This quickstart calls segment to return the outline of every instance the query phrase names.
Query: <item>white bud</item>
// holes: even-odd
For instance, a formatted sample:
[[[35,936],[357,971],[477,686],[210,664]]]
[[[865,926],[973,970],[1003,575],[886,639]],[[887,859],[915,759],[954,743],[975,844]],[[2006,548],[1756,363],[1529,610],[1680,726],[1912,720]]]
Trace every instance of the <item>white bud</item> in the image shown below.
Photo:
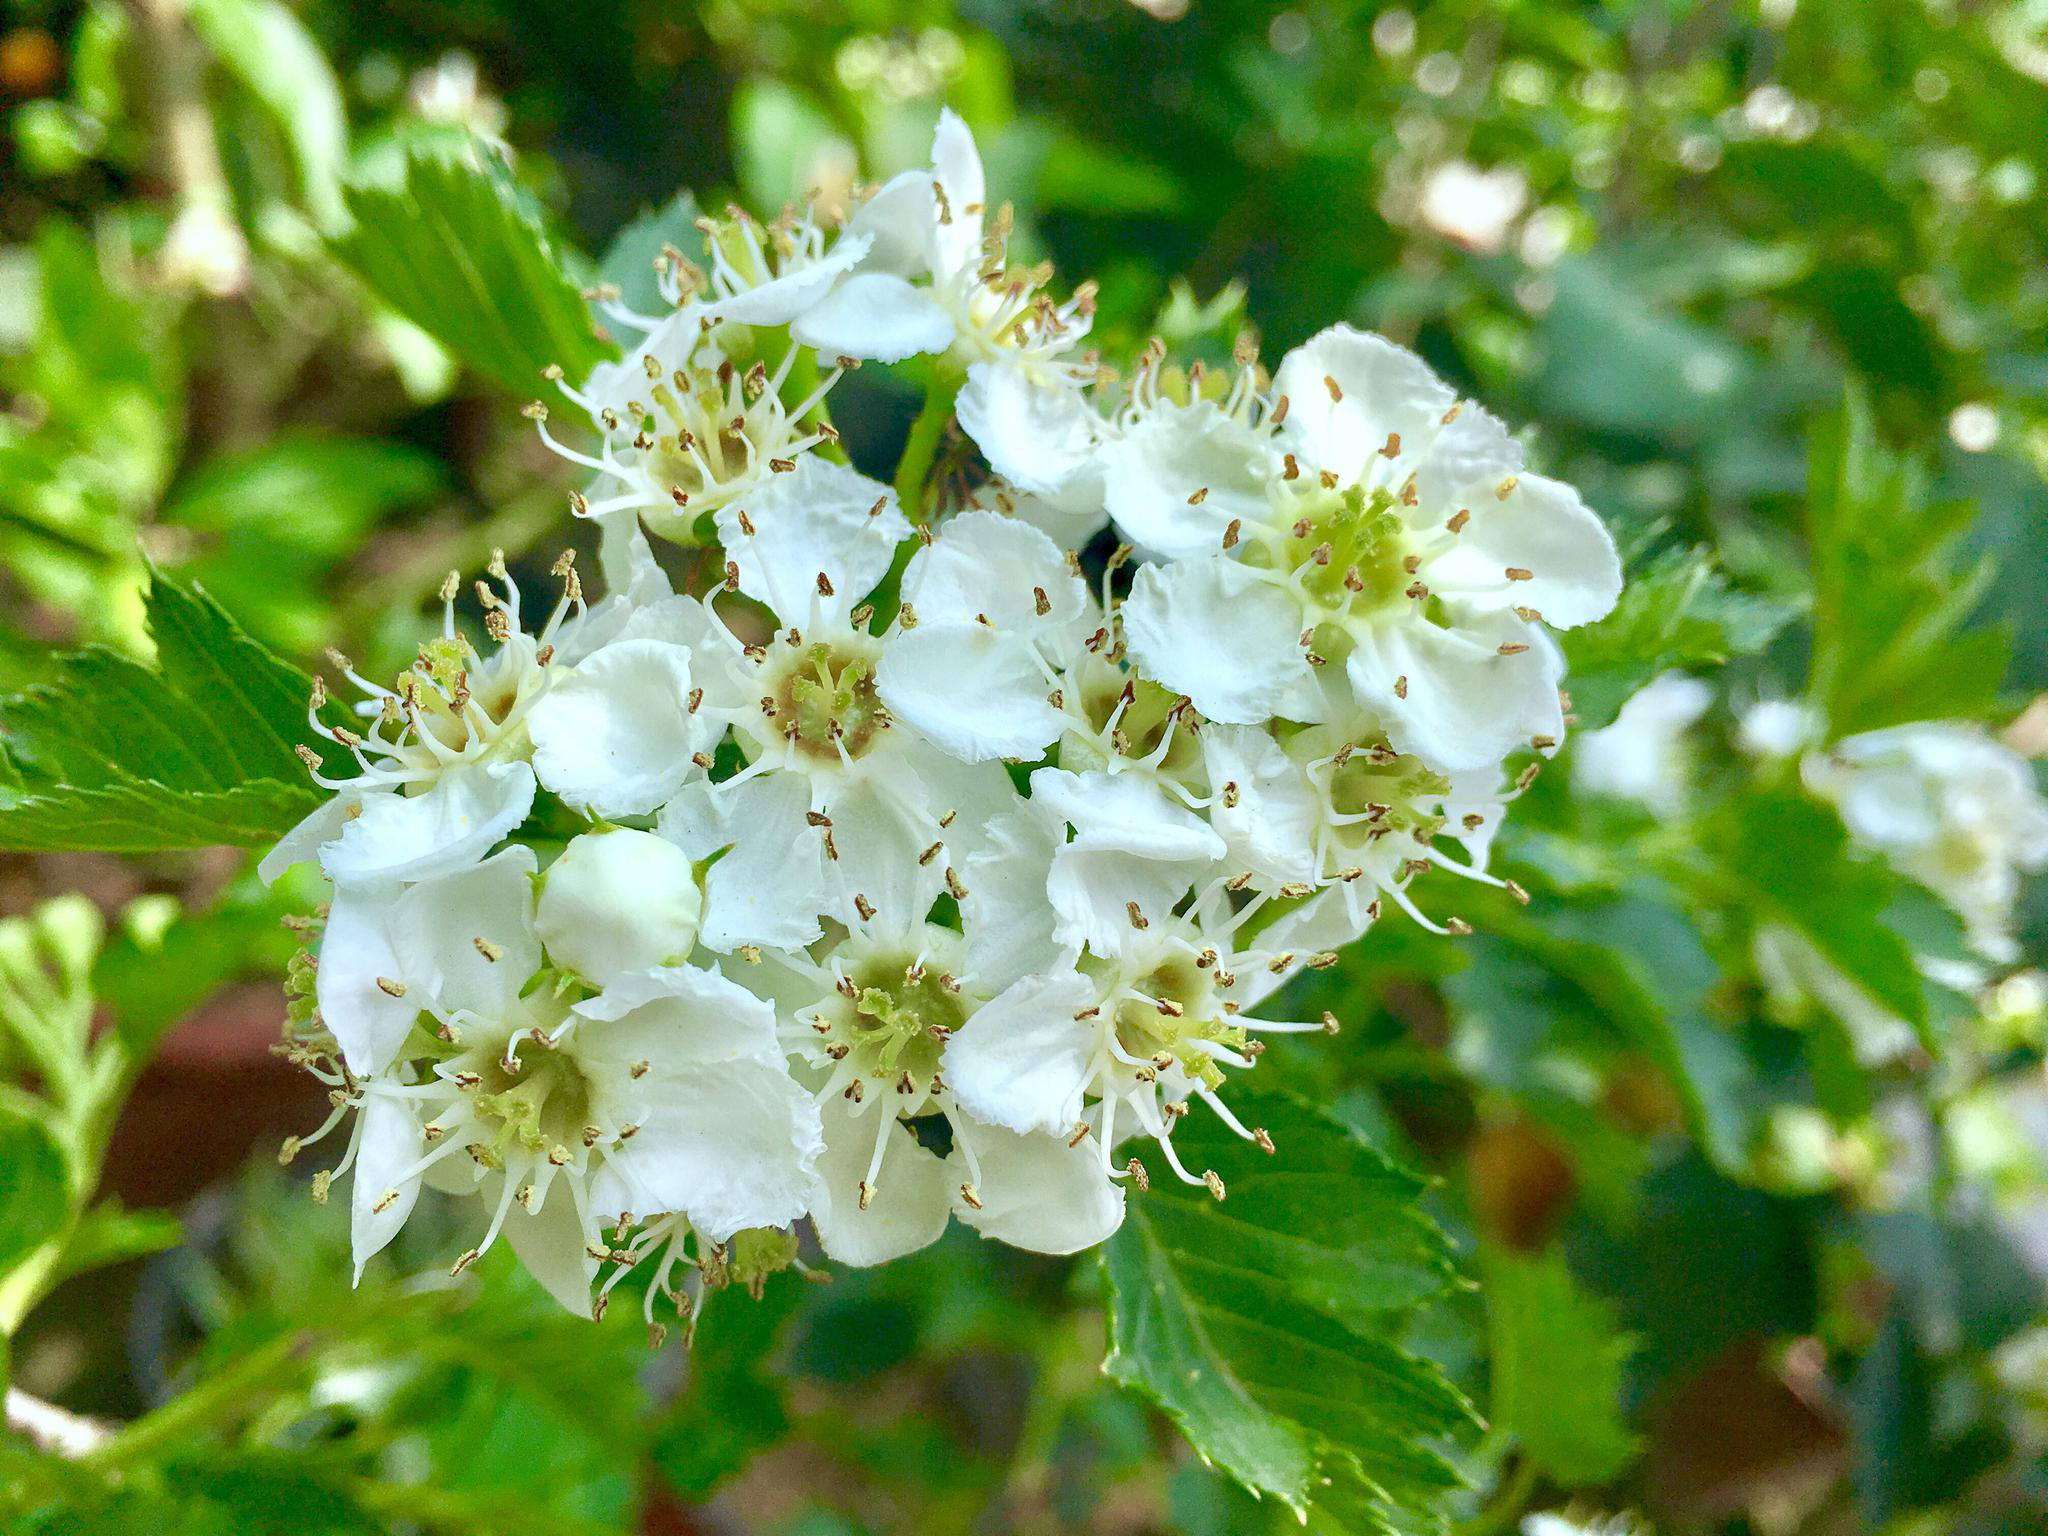
[[[616,829],[576,837],[547,871],[537,910],[537,932],[553,961],[600,988],[626,974],[685,959],[695,940],[703,903],[690,859],[672,843],[645,831]]]

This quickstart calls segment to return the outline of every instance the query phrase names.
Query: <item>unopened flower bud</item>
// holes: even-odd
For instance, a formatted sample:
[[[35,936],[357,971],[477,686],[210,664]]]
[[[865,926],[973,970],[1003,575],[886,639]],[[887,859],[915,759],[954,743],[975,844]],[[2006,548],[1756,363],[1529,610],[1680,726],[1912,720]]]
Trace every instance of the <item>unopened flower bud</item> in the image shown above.
[[[602,988],[625,974],[683,960],[695,941],[703,903],[691,861],[678,847],[651,833],[616,828],[575,837],[547,871],[537,910],[537,932],[553,961]]]

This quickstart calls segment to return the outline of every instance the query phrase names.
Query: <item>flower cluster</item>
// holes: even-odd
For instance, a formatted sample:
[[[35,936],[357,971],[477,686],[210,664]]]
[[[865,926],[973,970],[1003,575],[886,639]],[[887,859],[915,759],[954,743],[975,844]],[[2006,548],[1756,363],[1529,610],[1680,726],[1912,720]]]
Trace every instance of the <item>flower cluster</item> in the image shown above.
[[[1291,977],[1330,964],[1392,904],[1439,934],[1411,889],[1432,868],[1480,880],[1503,807],[1565,732],[1555,627],[1599,618],[1620,586],[1614,546],[1571,488],[1529,471],[1508,432],[1394,344],[1340,325],[1265,370],[1245,345],[1228,371],[1175,365],[1155,346],[1121,384],[1086,346],[1090,291],[1054,299],[1048,271],[1012,260],[1008,211],[989,208],[972,138],[946,114],[928,168],[889,181],[834,230],[805,214],[706,221],[708,267],[663,255],[664,315],[614,314],[641,338],[623,360],[559,387],[575,430],[532,407],[546,441],[593,475],[572,506],[603,525],[608,598],[592,603],[565,561],[563,598],[531,634],[501,560],[480,586],[488,646],[457,629],[451,577],[444,630],[388,688],[354,671],[360,729],[310,723],[359,765],[265,866],[317,859],[334,889],[295,982],[291,1051],[328,1085],[347,1138],[359,1261],[392,1239],[424,1185],[482,1197],[480,1252],[501,1237],[576,1310],[640,1265],[691,1316],[705,1286],[791,1262],[802,1216],[832,1260],[871,1265],[931,1243],[954,1217],[994,1239],[1059,1254],[1101,1242],[1154,1175],[1227,1191],[1175,1151],[1176,1122],[1206,1112],[1269,1153],[1272,1139],[1231,1111],[1227,1086],[1278,1035],[1337,1027],[1264,1007]],[[989,470],[938,517],[846,463],[824,401],[845,369],[916,358]],[[674,591],[648,535],[696,549],[696,590]]]

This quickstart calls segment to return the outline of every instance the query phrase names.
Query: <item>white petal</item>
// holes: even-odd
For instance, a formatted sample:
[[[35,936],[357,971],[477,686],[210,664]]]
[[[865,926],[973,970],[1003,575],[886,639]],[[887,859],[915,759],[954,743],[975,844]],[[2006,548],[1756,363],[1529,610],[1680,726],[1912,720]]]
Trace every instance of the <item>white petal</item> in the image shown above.
[[[822,1147],[818,1107],[810,1094],[792,1079],[781,1059],[751,1058],[665,1070],[658,1056],[654,1070],[641,1084],[645,1092],[619,1094],[620,1106],[646,1105],[638,1133],[607,1155],[605,1179],[593,1183],[593,1199],[606,1211],[624,1195],[623,1211],[684,1211],[703,1235],[721,1243],[743,1228],[789,1225],[809,1210],[818,1183],[814,1169]],[[613,1107],[609,1093],[596,1095],[600,1117]]]
[[[541,966],[541,948],[533,927],[535,854],[531,848],[514,844],[469,871],[410,887],[394,904],[390,926],[399,968],[394,974],[422,993],[411,1000],[416,1011],[428,999],[448,1011],[466,1010],[492,1023],[508,1021],[523,987]],[[496,950],[498,959],[487,958],[478,940]]]
[[[1542,736],[1557,742],[1563,735],[1562,712],[1557,693],[1562,664],[1558,652],[1539,628],[1503,613],[1457,613],[1455,627],[1446,630],[1410,614],[1362,634],[1346,668],[1359,704],[1379,714],[1396,749],[1418,756],[1441,772],[1456,772],[1483,767]],[[1501,643],[1527,645],[1526,652],[1498,654]]]
[[[1055,835],[1064,843],[1064,827],[1055,828],[1048,819],[1021,809],[990,819],[986,846],[969,855],[963,874],[970,895],[962,904],[963,928],[969,947],[971,980],[984,995],[1000,990],[1026,974],[1051,970],[1065,950],[1054,937],[1054,916],[1046,897],[1047,878],[1056,848]]]
[[[1020,358],[971,364],[955,404],[960,425],[998,473],[1028,492],[1056,493],[1092,468],[1103,425],[1079,381],[1063,370],[1035,367]]]
[[[402,966],[393,945],[391,928],[397,896],[395,889],[337,888],[322,935],[315,978],[317,1000],[322,1021],[335,1037],[351,1070],[366,1076],[383,1068],[403,1043],[421,1007],[422,997],[393,996],[377,985],[380,978],[402,987]]]
[[[1274,377],[1274,391],[1289,398],[1288,426],[1304,443],[1313,466],[1334,472],[1347,485],[1358,480],[1370,459],[1379,454],[1392,434],[1401,437],[1401,462],[1417,461],[1431,443],[1455,397],[1419,357],[1382,337],[1340,324],[1322,332],[1286,355]],[[1341,398],[1332,398],[1332,379]]]
[[[864,900],[884,927],[897,928],[922,922],[943,885],[945,862],[935,855],[929,863],[919,863],[920,856],[941,833],[937,823],[942,811],[927,807],[920,811],[904,804],[899,795],[873,781],[862,780],[836,787],[826,808],[832,822],[833,843],[839,858],[828,861],[826,875],[833,898],[827,910],[850,926],[872,921],[861,915],[856,897]]]
[[[1148,552],[1168,559],[1209,555],[1219,550],[1225,530],[1234,519],[1252,524],[1271,515],[1268,493],[1272,454],[1269,444],[1209,401],[1200,401],[1184,407],[1166,402],[1149,411],[1102,451],[1104,499],[1108,511],[1126,537]]]
[[[819,915],[828,905],[822,833],[805,821],[812,807],[809,781],[797,773],[769,773],[727,788],[700,780],[689,783],[659,816],[658,830],[698,862],[728,849],[706,873],[699,943],[725,954],[746,943],[797,949],[820,937]]]
[[[1621,589],[1621,563],[1610,533],[1572,487],[1540,475],[1522,474],[1504,502],[1487,486],[1468,503],[1472,518],[1448,550],[1429,562],[1423,579],[1436,584],[1461,583],[1502,588],[1494,603],[1535,608],[1551,626],[1568,628],[1596,620],[1612,609]],[[1530,571],[1532,578],[1503,584],[1509,567]]]
[[[785,272],[766,282],[702,306],[702,314],[709,319],[761,326],[776,326],[790,323],[823,299],[841,276],[859,265],[870,250],[870,237],[849,229],[821,258]]]
[[[415,1205],[421,1185],[418,1174],[402,1180],[398,1177],[419,1160],[427,1149],[419,1122],[403,1100],[373,1092],[366,1095],[361,1108],[351,1201],[351,1245],[357,1284],[369,1259],[388,1245],[405,1223]]]
[[[598,1265],[588,1252],[595,1229],[587,1230],[567,1178],[558,1176],[550,1185],[541,1210],[529,1213],[515,1201],[507,1216],[502,1235],[529,1273],[552,1297],[576,1316],[588,1317],[592,1309],[590,1289]],[[486,1196],[495,1201],[502,1186],[490,1186]]]
[[[1130,651],[1143,673],[1168,689],[1189,696],[1198,711],[1213,721],[1252,724],[1294,710],[1293,718],[1313,718],[1314,680],[1300,644],[1301,611],[1291,598],[1235,562],[1218,557],[1141,567],[1122,612]]]
[[[1092,630],[1094,617],[1087,585],[1071,568],[1063,551],[1050,537],[1024,522],[992,511],[970,509],[946,520],[933,543],[915,551],[905,571],[901,590],[922,621],[978,622],[984,616],[996,629],[1034,631],[1044,628],[1068,632],[1083,624]]]
[[[979,1125],[965,1128],[982,1176],[976,1187],[979,1210],[955,1193],[955,1214],[986,1236],[1027,1250],[1051,1254],[1071,1254],[1103,1242],[1117,1230],[1124,1214],[1124,1191],[1104,1170],[1099,1148],[1091,1138],[1071,1147],[1063,1136],[1037,1135],[1020,1136],[997,1128]],[[965,1158],[957,1150],[950,1161],[956,1173],[965,1171]]]
[[[263,857],[258,865],[258,876],[266,886],[273,883],[290,869],[300,864],[317,860],[323,846],[338,838],[349,821],[358,814],[367,793],[391,793],[387,791],[360,791],[344,788],[325,801],[290,830]]]
[[[943,191],[944,203],[935,209],[931,265],[936,273],[967,271],[981,263],[986,187],[981,161],[970,130],[952,108],[942,108],[935,132],[932,154],[933,178]]]
[[[1200,817],[1169,799],[1149,777],[1133,773],[1075,772],[1056,768],[1037,769],[1029,780],[1034,807],[1071,824],[1078,834],[1100,838],[1100,843],[1148,859],[1207,862],[1223,857],[1226,844]]]
[[[1133,905],[1148,924],[1166,919],[1194,884],[1217,871],[1214,860],[1169,860],[1132,854],[1112,833],[1082,832],[1056,852],[1047,884],[1047,897],[1057,918],[1053,935],[1063,946],[1086,946],[1097,955],[1117,955],[1141,934],[1130,914]]]
[[[820,1187],[810,1213],[826,1256],[850,1267],[871,1267],[928,1246],[942,1235],[948,1222],[953,1181],[947,1163],[921,1147],[887,1104],[876,1104],[857,1112],[835,1095],[823,1108],[825,1150],[818,1163]],[[867,1178],[878,1136],[888,1139],[868,1210],[859,1209],[859,1186]]]
[[[640,1062],[653,1062],[659,1075],[692,1071],[699,1067],[756,1059],[780,1066],[773,1007],[716,971],[686,965],[662,967],[622,976],[596,996],[575,1005],[578,1021],[574,1048],[579,1060],[626,1075]]]
[[[829,358],[844,356],[884,363],[899,362],[914,355],[944,352],[954,339],[955,321],[929,288],[915,287],[891,272],[855,272],[791,325],[791,337]]]
[[[927,269],[930,232],[935,217],[931,175],[922,169],[900,172],[884,184],[854,213],[847,226],[846,238],[865,237],[871,242],[862,264],[863,270],[884,272],[907,278],[917,276]]]
[[[1417,513],[1434,521],[1448,515],[1452,502],[1492,494],[1505,479],[1522,473],[1525,454],[1500,420],[1473,403],[1466,402],[1453,420],[1442,427],[1429,442],[1416,469]]]
[[[733,503],[719,509],[714,518],[728,558],[737,565],[740,590],[769,606],[783,622],[811,630],[840,622],[879,583],[888,570],[897,544],[911,532],[890,488],[849,468],[809,454],[800,457],[793,472],[768,474],[743,508]],[[744,511],[753,529],[749,534],[739,520]],[[820,575],[832,592],[821,592]]]
[[[1200,734],[1210,781],[1217,798],[1210,808],[1210,823],[1226,842],[1231,863],[1279,882],[1314,880],[1317,874],[1316,835],[1321,819],[1320,801],[1304,774],[1266,731],[1253,727],[1211,724]]]
[[[942,1072],[961,1106],[980,1120],[1014,1130],[1070,1134],[1080,1117],[1101,1027],[1097,1019],[1077,1020],[1073,1015],[1097,1001],[1096,985],[1070,969],[1049,976],[1026,976],[978,1009],[946,1044]]]
[[[625,640],[604,648],[557,681],[534,703],[526,721],[534,744],[534,768],[541,782],[576,810],[606,818],[649,814],[671,797],[691,771],[704,731],[686,703],[692,683],[687,649],[658,640]]]
[[[470,866],[527,818],[535,791],[534,771],[524,761],[468,765],[448,772],[423,795],[366,795],[360,815],[346,823],[338,840],[322,848],[322,867],[338,886],[421,880]]]
[[[877,672],[877,690],[890,712],[940,748],[968,763],[1008,757],[1035,758],[1060,735],[1066,718],[1047,701],[1051,686],[1024,633],[1001,631],[969,621],[924,623],[890,637]]]
[[[1034,528],[1050,537],[1060,549],[1082,550],[1108,522],[1098,461],[1097,468],[1051,493],[1026,493],[998,479],[976,491],[970,500],[977,506],[997,510],[1000,514]]]

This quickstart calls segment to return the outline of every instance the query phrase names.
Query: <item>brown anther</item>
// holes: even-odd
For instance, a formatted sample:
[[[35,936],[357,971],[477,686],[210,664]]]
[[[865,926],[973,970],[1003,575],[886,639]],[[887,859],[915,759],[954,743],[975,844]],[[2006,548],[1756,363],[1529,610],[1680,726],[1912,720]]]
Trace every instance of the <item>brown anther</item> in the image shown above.
[[[1203,1182],[1211,1196],[1220,1203],[1226,1198],[1226,1192],[1223,1180],[1212,1168],[1203,1173]]]
[[[1529,644],[1517,642],[1502,642],[1497,649],[1499,655],[1510,656],[1527,652],[1530,648]]]
[[[859,914],[864,921],[870,921],[875,917],[876,909],[863,893],[856,893],[854,897],[854,903]]]
[[[1276,1149],[1269,1133],[1264,1127],[1255,1127],[1252,1132],[1252,1140],[1262,1151],[1269,1155],[1273,1155]]]
[[[374,981],[378,989],[394,999],[403,998],[407,992],[406,984],[401,981],[379,975]]]
[[[1405,700],[1408,695],[1408,680],[1406,675],[1400,675],[1394,680],[1393,691],[1397,698]]]
[[[1381,455],[1390,460],[1398,457],[1401,450],[1401,438],[1397,432],[1390,432],[1384,444],[1379,451]]]
[[[1505,567],[1504,574],[1509,581],[1528,581],[1533,579],[1533,572],[1527,568],[1515,567]]]
[[[1037,616],[1043,617],[1051,613],[1051,605],[1048,595],[1042,586],[1033,586],[1034,600],[1034,609]]]
[[[1149,1177],[1143,1163],[1135,1155],[1125,1164],[1125,1171],[1139,1192],[1143,1193],[1149,1190]]]

